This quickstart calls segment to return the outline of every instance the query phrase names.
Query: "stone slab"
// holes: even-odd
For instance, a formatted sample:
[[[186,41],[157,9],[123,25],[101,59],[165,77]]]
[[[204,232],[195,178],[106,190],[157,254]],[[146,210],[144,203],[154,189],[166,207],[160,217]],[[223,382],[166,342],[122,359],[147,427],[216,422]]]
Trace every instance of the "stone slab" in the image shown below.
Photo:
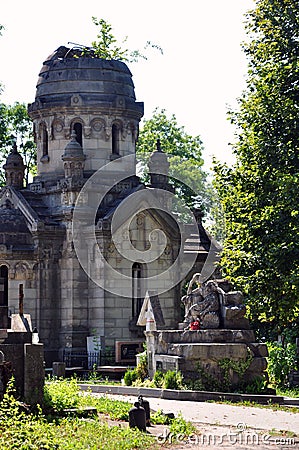
[[[255,342],[255,338],[253,330],[241,329],[207,329],[205,330],[188,331],[180,330],[159,330],[155,332],[152,332],[159,342],[160,343],[164,342],[167,343],[198,343],[202,342],[213,343],[242,343]]]
[[[242,343],[226,343],[228,344],[220,343],[222,344],[214,343],[196,343],[188,344],[185,343],[181,344],[170,344],[168,348],[168,355],[174,355],[178,356],[183,357],[187,360],[212,360],[217,361],[225,358],[234,359],[243,359],[245,360],[248,354],[247,345]]]

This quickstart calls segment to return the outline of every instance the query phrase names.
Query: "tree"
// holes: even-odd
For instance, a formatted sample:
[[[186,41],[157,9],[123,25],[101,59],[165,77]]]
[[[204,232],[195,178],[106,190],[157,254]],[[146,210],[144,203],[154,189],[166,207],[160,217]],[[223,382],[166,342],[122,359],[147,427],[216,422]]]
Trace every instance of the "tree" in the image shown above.
[[[19,153],[23,156],[24,162],[26,166],[25,179],[26,185],[28,182],[29,172],[33,176],[36,172],[36,147],[33,139],[32,124],[31,120],[28,115],[26,105],[21,103],[16,102],[14,105],[6,105],[0,102],[0,161],[3,165],[12,148],[13,142],[15,139],[17,141]],[[4,185],[5,183],[3,170],[0,175],[0,184]]]
[[[156,108],[153,113],[152,118],[143,121],[143,125],[140,131],[137,146],[137,156],[142,162],[142,167],[146,171],[148,161],[151,154],[156,148],[158,138],[161,144],[161,148],[166,154],[170,155],[169,160],[170,165],[169,174],[172,182],[181,196],[189,207],[194,206],[200,207],[204,210],[208,210],[210,205],[210,187],[207,182],[207,174],[202,170],[203,162],[202,155],[203,145],[199,136],[194,137],[187,134],[184,127],[178,125],[175,115],[168,117],[164,108],[160,110]]]
[[[256,320],[268,322],[277,330],[289,326],[298,319],[299,313],[299,164],[298,157],[299,123],[298,117],[299,103],[299,17],[297,0],[257,0],[256,8],[247,15],[247,34],[250,40],[244,47],[249,63],[247,86],[239,101],[238,111],[230,113],[231,121],[237,128],[237,139],[234,148],[237,163],[232,168],[216,163],[215,168],[217,189],[224,209],[226,222],[226,236],[222,258],[222,265],[224,273],[247,293],[247,299],[250,316]]]
[[[147,59],[147,56],[143,52],[149,48],[153,48],[159,51],[163,54],[162,48],[156,44],[152,43],[151,41],[147,41],[142,52],[139,50],[129,50],[127,47],[127,36],[119,44],[112,30],[112,26],[106,21],[93,16],[91,21],[100,29],[97,35],[97,39],[92,42],[92,48],[86,47],[81,50],[83,55],[87,53],[95,57],[109,60],[113,59],[128,62],[135,62],[141,59]]]
[[[4,26],[0,24],[0,36],[2,36],[2,31],[4,30]],[[0,94],[2,92],[3,88],[1,81],[0,84]]]

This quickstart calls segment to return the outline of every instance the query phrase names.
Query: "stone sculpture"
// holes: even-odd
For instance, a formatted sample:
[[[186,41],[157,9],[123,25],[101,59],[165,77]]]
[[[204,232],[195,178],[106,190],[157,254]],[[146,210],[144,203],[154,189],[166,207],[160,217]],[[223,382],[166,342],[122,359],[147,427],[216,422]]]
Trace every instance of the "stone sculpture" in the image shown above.
[[[185,306],[184,324],[186,325],[186,329],[190,329],[190,324],[196,321],[200,321],[200,327],[204,329],[227,328],[237,329],[242,323],[242,328],[247,329],[249,326],[247,319],[243,318],[246,312],[246,308],[243,302],[243,294],[239,291],[232,291],[229,283],[225,280],[210,280],[200,283],[200,273],[195,273],[188,285],[186,296],[182,297],[182,301]],[[194,284],[198,284],[196,288],[192,289]]]

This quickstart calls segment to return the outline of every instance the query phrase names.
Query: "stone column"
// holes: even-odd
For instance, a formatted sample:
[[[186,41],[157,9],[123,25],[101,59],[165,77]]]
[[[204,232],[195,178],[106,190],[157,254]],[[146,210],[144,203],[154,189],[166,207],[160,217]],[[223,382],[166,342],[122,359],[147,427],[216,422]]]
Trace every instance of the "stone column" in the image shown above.
[[[43,393],[45,373],[44,366],[44,348],[43,344],[30,344],[26,343],[28,344],[24,344],[24,398],[25,402],[31,405],[42,404],[43,398]]]

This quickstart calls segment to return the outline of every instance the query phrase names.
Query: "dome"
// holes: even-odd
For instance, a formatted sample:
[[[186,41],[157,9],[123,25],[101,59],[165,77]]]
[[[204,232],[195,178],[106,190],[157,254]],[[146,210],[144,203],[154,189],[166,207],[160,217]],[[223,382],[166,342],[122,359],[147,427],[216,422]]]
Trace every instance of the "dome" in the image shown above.
[[[12,169],[10,168],[22,169],[25,167],[24,164],[23,158],[17,150],[17,146],[15,142],[14,143],[13,148],[12,150],[7,157],[5,165],[2,167],[5,169]]]
[[[70,142],[66,145],[63,156],[62,157],[63,160],[72,159],[78,159],[83,160],[85,159],[82,147],[77,141],[76,138],[76,134],[74,130],[73,129]]]
[[[29,106],[29,112],[55,106],[72,106],[97,105],[101,104],[107,108],[112,106],[136,110],[143,113],[143,104],[136,102],[133,82],[131,73],[125,63],[117,60],[108,60],[97,58],[92,55],[80,56],[82,52],[61,46],[46,59],[40,72],[37,85],[35,102]]]

